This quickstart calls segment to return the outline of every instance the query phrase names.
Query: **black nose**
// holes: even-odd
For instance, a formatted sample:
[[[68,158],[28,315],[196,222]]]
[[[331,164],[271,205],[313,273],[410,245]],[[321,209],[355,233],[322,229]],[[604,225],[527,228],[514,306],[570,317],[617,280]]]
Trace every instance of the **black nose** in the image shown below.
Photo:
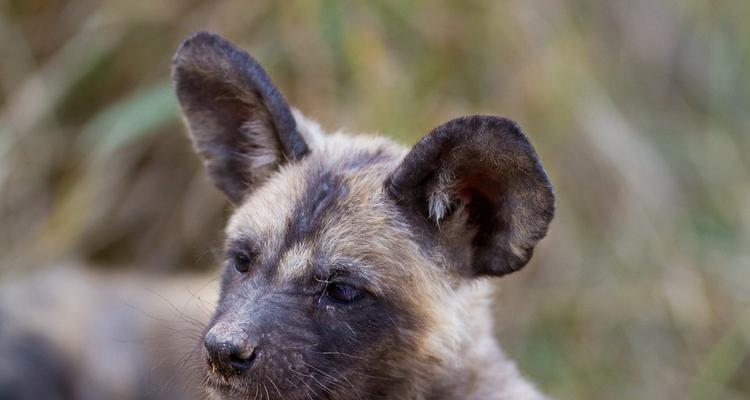
[[[213,328],[207,334],[205,338],[204,343],[208,356],[208,361],[213,371],[225,376],[240,374],[251,368],[257,358],[258,352],[256,347],[236,335],[226,335],[221,332],[215,332]]]

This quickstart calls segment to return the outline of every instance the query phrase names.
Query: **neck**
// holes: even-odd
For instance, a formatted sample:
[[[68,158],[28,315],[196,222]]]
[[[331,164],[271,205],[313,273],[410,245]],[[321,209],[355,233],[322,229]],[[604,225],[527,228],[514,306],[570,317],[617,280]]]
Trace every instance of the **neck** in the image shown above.
[[[491,291],[489,287],[480,288],[474,287],[472,296],[464,308],[468,312],[464,319],[465,334],[461,336],[452,356],[443,362],[442,373],[437,374],[422,399],[427,400],[447,400],[452,399],[481,400],[542,400],[546,398],[534,386],[521,375],[514,363],[505,356],[495,338],[494,331],[494,323],[490,308]]]

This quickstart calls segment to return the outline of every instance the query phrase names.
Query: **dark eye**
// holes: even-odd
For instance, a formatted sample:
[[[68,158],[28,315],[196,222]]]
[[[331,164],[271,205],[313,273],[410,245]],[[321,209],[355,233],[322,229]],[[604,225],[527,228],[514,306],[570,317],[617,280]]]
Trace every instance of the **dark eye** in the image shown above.
[[[243,252],[239,252],[232,255],[232,260],[234,267],[237,271],[241,273],[245,273],[249,271],[253,259],[251,255]]]
[[[347,284],[331,282],[327,285],[326,290],[326,296],[332,300],[339,303],[351,303],[360,299],[364,295],[364,291]]]

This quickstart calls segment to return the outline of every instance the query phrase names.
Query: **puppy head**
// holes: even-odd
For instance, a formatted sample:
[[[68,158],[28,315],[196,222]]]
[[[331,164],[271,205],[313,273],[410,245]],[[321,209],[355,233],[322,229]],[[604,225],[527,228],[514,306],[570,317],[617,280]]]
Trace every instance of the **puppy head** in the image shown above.
[[[213,33],[198,33],[182,44],[173,61],[174,86],[196,150],[201,155],[214,182],[237,207],[226,229],[226,258],[219,304],[205,336],[207,384],[218,397],[228,399],[255,397],[281,399],[387,397],[395,392],[405,398],[419,393],[450,353],[468,316],[457,295],[465,283],[483,276],[499,276],[518,270],[527,263],[537,242],[544,236],[553,214],[554,200],[551,185],[531,145],[515,123],[493,116],[473,116],[453,120],[435,129],[409,151],[383,139],[321,135],[316,127],[294,113],[259,65],[249,55]]]

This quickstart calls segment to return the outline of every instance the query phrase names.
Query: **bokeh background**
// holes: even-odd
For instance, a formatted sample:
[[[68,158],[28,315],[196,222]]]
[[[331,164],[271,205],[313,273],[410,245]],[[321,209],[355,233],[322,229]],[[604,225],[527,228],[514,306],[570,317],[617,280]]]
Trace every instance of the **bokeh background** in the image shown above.
[[[694,0],[567,1],[417,1],[381,0],[368,2],[233,0],[2,0],[0,4],[0,278],[6,285],[49,267],[71,261],[97,273],[178,275],[215,272],[228,205],[207,179],[184,133],[169,82],[170,58],[181,40],[196,29],[214,30],[249,50],[265,67],[290,102],[329,130],[385,134],[408,146],[439,123],[463,114],[488,113],[512,117],[528,131],[559,193],[557,217],[526,270],[498,281],[497,332],[505,349],[543,390],[561,399],[750,399],[750,2]]]

